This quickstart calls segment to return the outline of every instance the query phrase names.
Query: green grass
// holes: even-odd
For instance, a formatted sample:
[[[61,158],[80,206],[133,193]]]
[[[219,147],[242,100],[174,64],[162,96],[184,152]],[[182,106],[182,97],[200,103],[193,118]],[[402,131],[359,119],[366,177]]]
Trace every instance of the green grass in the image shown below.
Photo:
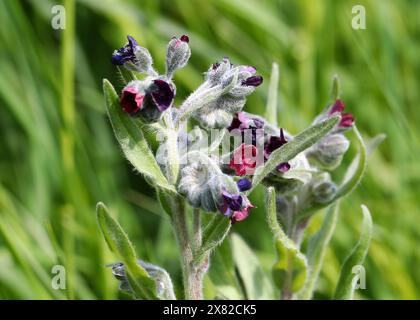
[[[91,0],[65,1],[67,26],[64,31],[51,29],[51,7],[57,1],[5,0],[0,3],[0,298],[81,299],[106,299],[123,298],[105,264],[115,261],[102,239],[95,217],[95,204],[103,200],[118,216],[119,221],[135,244],[139,257],[165,267],[179,284],[180,274],[173,236],[166,219],[162,218],[153,193],[142,178],[135,173],[123,157],[106,116],[101,90],[102,78],[108,78],[118,85],[118,78],[109,60],[112,51],[125,43],[125,34],[131,34],[152,52],[158,69],[163,70],[166,43],[171,36],[189,33],[192,55],[189,66],[176,74],[179,101],[199,84],[208,65],[224,56],[229,56],[233,62],[255,65],[267,80],[248,101],[246,111],[263,114],[272,62],[280,64],[280,78],[278,124],[295,133],[305,128],[323,107],[328,98],[332,76],[336,73],[341,79],[343,99],[356,118],[361,133],[367,138],[383,132],[388,138],[370,158],[367,174],[357,191],[342,202],[337,231],[328,251],[316,298],[331,297],[338,277],[340,265],[357,240],[360,223],[360,204],[365,203],[373,214],[374,236],[365,265],[367,290],[357,292],[357,298],[376,299],[420,299],[419,246],[420,190],[419,144],[420,58],[420,34],[417,27],[420,3],[416,1],[364,0],[356,2],[366,6],[367,30],[351,29],[351,11],[354,1],[216,0],[117,1]],[[263,190],[256,190],[251,199],[258,207],[247,221],[233,226],[259,254],[268,269],[275,257],[270,233],[264,219]],[[67,291],[51,289],[51,267],[56,264],[65,264],[67,273]],[[322,213],[312,223],[310,231],[315,232],[321,221]]]

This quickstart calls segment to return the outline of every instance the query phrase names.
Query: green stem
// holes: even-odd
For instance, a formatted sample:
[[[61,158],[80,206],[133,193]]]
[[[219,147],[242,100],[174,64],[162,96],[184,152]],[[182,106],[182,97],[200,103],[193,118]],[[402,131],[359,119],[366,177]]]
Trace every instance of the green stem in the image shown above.
[[[193,234],[194,252],[198,251],[202,244],[202,237],[201,218],[201,214],[200,209],[196,208],[194,208],[193,217]]]
[[[185,215],[184,200],[179,197],[175,197],[172,202],[172,218],[173,226],[180,252],[181,258],[181,264],[183,276],[184,295],[186,300],[202,300],[203,298],[202,290],[203,284],[203,279],[208,267],[208,257],[199,265],[193,264],[193,249],[191,245],[190,238],[188,231],[187,223]],[[201,238],[201,227],[195,230],[200,232],[195,232],[194,239]],[[195,223],[195,229],[197,226],[197,220]]]

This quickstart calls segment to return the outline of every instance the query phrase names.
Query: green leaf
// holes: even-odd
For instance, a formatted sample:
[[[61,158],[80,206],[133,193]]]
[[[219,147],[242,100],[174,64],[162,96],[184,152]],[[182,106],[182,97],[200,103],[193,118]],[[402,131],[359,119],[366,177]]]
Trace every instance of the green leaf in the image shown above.
[[[235,268],[230,241],[225,241],[218,247],[217,247],[212,255],[211,262],[211,266],[209,269],[209,276],[216,289],[216,297],[222,297],[231,300],[239,300],[245,298],[245,292],[242,292],[239,281],[235,272]]]
[[[347,169],[343,179],[334,198],[332,198],[329,202],[322,204],[315,205],[304,210],[299,214],[299,219],[303,218],[310,215],[311,213],[322,209],[326,207],[341,198],[351,193],[355,189],[362,179],[367,165],[367,157],[384,139],[386,135],[379,135],[372,139],[368,145],[366,146],[356,126],[354,126],[353,130],[356,136],[359,148],[359,151]]]
[[[198,265],[202,262],[209,253],[222,243],[224,239],[229,232],[231,225],[230,220],[226,217],[220,214],[215,214],[211,220],[206,226],[203,231],[202,244],[200,248],[196,254],[194,259],[194,263]]]
[[[298,298],[303,300],[307,300],[312,298],[323,262],[326,251],[329,243],[335,230],[336,224],[338,217],[338,209],[339,205],[337,201],[329,209],[318,232],[310,238],[308,248],[307,255],[309,270],[308,278],[302,291],[299,293]]]
[[[333,103],[338,99],[340,98],[340,85],[338,75],[334,75],[333,79],[333,83],[331,93],[331,103]],[[329,106],[328,107],[329,109]]]
[[[127,235],[118,223],[110,215],[106,206],[102,203],[97,203],[97,217],[100,228],[107,243],[111,251],[118,255],[125,267],[128,280],[131,287],[136,297],[142,299],[157,299],[156,286],[154,279],[150,278],[146,270],[137,263],[137,259],[134,248]]]
[[[386,138],[386,134],[385,134],[382,133],[377,135],[368,142],[366,146],[366,150],[368,157]]]
[[[300,251],[296,245],[284,232],[277,221],[276,204],[276,193],[274,187],[269,187],[267,190],[267,218],[268,224],[275,238],[275,245],[278,257],[277,261],[272,268],[272,272],[275,284],[279,289],[283,289],[284,285],[288,285],[293,292],[299,291],[303,286],[305,282],[307,274],[307,261],[304,255]],[[289,272],[292,272],[291,277],[291,284],[285,284]]]
[[[363,264],[366,255],[369,247],[372,235],[372,228],[373,230],[371,215],[367,207],[362,204],[363,219],[361,233],[360,237],[358,242],[350,254],[345,260],[342,266],[339,279],[333,299],[349,300],[353,299],[354,290],[354,286],[353,279],[355,275],[352,272],[354,266],[359,266]]]
[[[270,172],[274,170],[279,163],[288,162],[301,152],[305,150],[321,139],[323,137],[336,125],[340,118],[338,115],[329,118],[308,128],[300,133],[291,141],[274,151],[270,156],[268,160],[264,165],[257,168],[254,175],[252,185],[253,185],[252,189],[248,191],[248,193],[252,191]]]
[[[273,63],[272,66],[269,87],[267,103],[265,113],[265,118],[268,122],[274,126],[277,126],[277,121],[278,121],[277,117],[278,97],[279,70],[278,63]]]
[[[262,268],[259,260],[255,254],[239,235],[233,234],[231,240],[233,256],[238,272],[243,284],[246,295],[246,299],[273,299],[274,295],[274,289],[268,276]]]
[[[129,82],[133,80],[137,80],[137,78],[134,72],[125,68],[126,67],[117,66],[117,69],[119,74],[125,85],[129,83]]]
[[[354,126],[353,129],[357,139],[359,147],[359,152],[349,167],[340,186],[334,199],[335,200],[344,196],[350,193],[355,189],[362,179],[366,169],[367,161],[367,156],[366,147],[364,142],[356,126]]]
[[[107,111],[116,137],[126,157],[137,170],[144,175],[158,186],[172,192],[176,192],[174,187],[168,183],[155,159],[141,130],[131,117],[127,114],[123,112],[119,105],[118,96],[109,80],[104,79],[103,84],[103,89],[106,101]]]

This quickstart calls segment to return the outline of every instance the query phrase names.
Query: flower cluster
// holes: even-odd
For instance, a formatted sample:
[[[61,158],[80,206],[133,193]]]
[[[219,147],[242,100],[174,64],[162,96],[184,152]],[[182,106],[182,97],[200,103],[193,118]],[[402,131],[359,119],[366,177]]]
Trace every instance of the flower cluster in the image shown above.
[[[263,118],[243,111],[247,96],[263,83],[263,77],[257,74],[256,68],[248,65],[233,65],[228,58],[224,58],[210,66],[205,75],[203,83],[177,108],[173,104],[177,89],[172,80],[174,72],[187,64],[191,54],[189,36],[184,36],[171,38],[167,47],[165,73],[160,75],[154,68],[152,57],[147,49],[140,46],[133,37],[128,36],[128,44],[113,52],[112,63],[125,68],[132,72],[132,78],[123,89],[120,96],[121,110],[147,124],[162,121],[162,127],[166,127],[166,137],[160,145],[157,154],[157,159],[165,174],[170,174],[178,193],[184,196],[191,206],[210,212],[218,211],[229,218],[234,223],[245,219],[253,207],[246,195],[247,191],[252,188],[252,175],[280,149],[294,138],[282,128],[276,128]],[[337,188],[331,180],[329,171],[337,167],[350,144],[343,133],[354,125],[353,115],[344,112],[344,103],[338,98],[316,118],[314,123],[318,123],[337,114],[341,114],[341,120],[331,132],[311,147],[287,162],[277,163],[274,170],[264,177],[263,183],[275,187],[286,204],[298,196],[305,207],[316,203],[327,203],[335,194]],[[226,130],[238,143],[220,156],[213,156],[200,151],[192,152],[178,146],[184,142],[188,147],[191,141],[204,141],[203,134],[193,138],[192,131],[185,133],[180,128],[190,118],[194,118],[202,129],[198,129],[199,134],[202,130],[217,129]],[[176,159],[188,158],[187,163],[181,163],[178,174],[173,170],[168,169],[171,154],[168,143],[178,143]],[[162,120],[163,115],[170,110],[168,119]],[[168,134],[176,137],[169,138]],[[168,129],[168,120],[171,124]]]

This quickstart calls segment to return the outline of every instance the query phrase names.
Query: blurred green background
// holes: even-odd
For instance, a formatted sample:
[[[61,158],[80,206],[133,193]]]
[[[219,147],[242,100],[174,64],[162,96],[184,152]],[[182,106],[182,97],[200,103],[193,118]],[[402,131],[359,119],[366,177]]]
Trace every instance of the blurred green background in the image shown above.
[[[301,1],[270,0],[141,0],[133,1],[90,0],[66,1],[66,30],[54,30],[51,26],[51,8],[60,1],[38,0],[0,0],[0,299],[104,299],[125,298],[118,293],[117,283],[105,265],[115,261],[105,245],[96,223],[95,204],[102,200],[113,210],[135,244],[140,258],[164,266],[178,282],[180,275],[176,248],[168,221],[162,217],[153,192],[123,157],[106,116],[101,90],[102,78],[109,78],[117,87],[120,83],[109,60],[113,49],[123,46],[127,34],[132,35],[153,54],[158,70],[163,70],[166,42],[174,35],[189,34],[192,53],[190,64],[174,76],[178,89],[177,103],[198,85],[209,64],[227,55],[235,63],[255,65],[267,80],[248,100],[246,111],[263,114],[271,65],[274,60],[281,66],[279,124],[295,134],[305,128],[328,101],[332,76],[337,72],[342,82],[342,98],[356,118],[360,130],[367,139],[383,131],[388,138],[370,158],[367,174],[357,191],[342,202],[339,223],[326,258],[316,297],[325,298],[331,296],[337,280],[341,263],[358,239],[361,216],[360,204],[365,203],[371,210],[375,225],[374,238],[365,264],[367,289],[357,291],[358,299],[420,299],[420,209],[419,122],[420,80],[420,2],[415,0]],[[257,190],[251,198],[258,207],[246,221],[233,226],[258,253],[267,269],[274,261],[273,243],[265,222],[262,190]],[[51,289],[52,267],[55,263],[65,265],[67,274],[67,290]],[[352,6],[362,4],[366,9],[366,30],[352,30]],[[312,222],[309,232],[314,232],[322,219],[322,212]]]

